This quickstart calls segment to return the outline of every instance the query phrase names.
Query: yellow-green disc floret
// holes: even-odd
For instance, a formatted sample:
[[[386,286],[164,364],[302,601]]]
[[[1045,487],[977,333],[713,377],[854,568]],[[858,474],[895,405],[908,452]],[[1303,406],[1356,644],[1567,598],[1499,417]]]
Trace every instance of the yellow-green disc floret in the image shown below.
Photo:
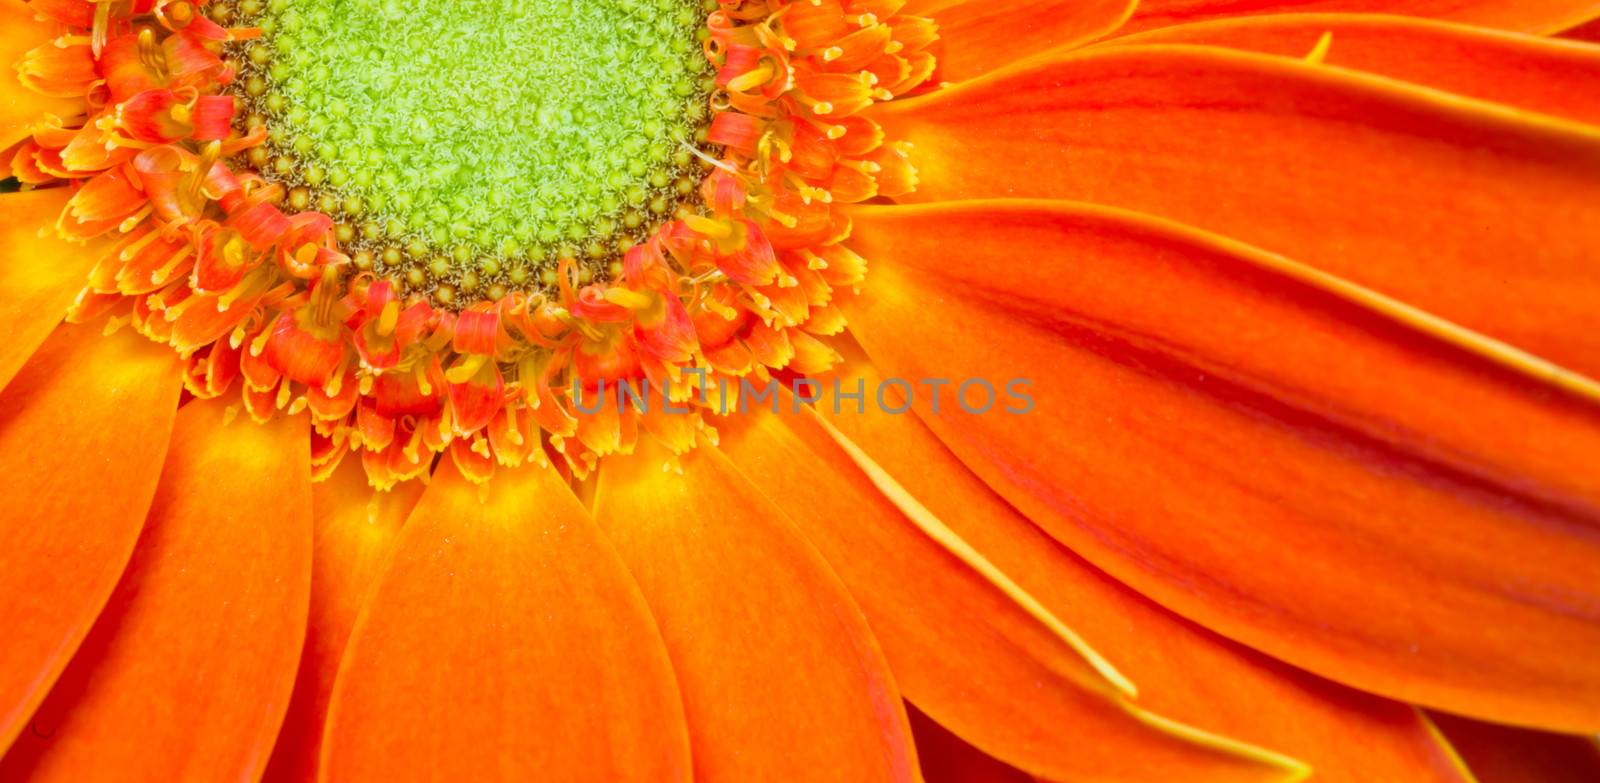
[[[397,245],[469,257],[543,257],[558,248],[604,240],[639,223],[640,216],[682,197],[695,162],[688,150],[704,121],[708,68],[700,43],[706,14],[699,0],[268,0],[257,22],[264,34],[244,58],[253,81],[244,82],[253,111],[267,118],[272,153],[294,164],[266,174],[330,198]]]

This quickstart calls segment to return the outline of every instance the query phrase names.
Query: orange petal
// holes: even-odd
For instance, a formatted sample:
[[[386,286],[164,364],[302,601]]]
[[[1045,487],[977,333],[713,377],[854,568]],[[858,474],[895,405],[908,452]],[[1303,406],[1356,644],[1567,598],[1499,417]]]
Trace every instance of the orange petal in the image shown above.
[[[1553,33],[1579,24],[1600,14],[1592,0],[1543,0],[1536,2],[1521,0],[1275,0],[1143,0],[1123,31],[1132,32],[1156,27],[1222,18],[1296,12],[1368,13],[1440,19],[1487,27],[1539,34]]]
[[[1085,43],[1117,30],[1132,13],[1137,3],[1133,0],[912,0],[902,13],[931,17],[936,22],[942,49],[937,57],[940,73],[945,80],[957,81],[968,79],[1007,64],[1050,49]]]
[[[915,756],[899,693],[860,611],[821,557],[797,534],[781,512],[757,492],[718,451],[704,447],[682,457],[683,474],[662,471],[667,451],[643,442],[637,455],[610,458],[601,464],[595,514],[639,583],[657,619],[679,678],[693,747],[695,779],[702,782],[759,780],[792,781],[916,780]]]
[[[816,422],[787,414],[754,416],[723,422],[723,447],[751,480],[790,513],[804,534],[838,570],[865,613],[906,696],[991,753],[1033,773],[1066,780],[1228,782],[1295,779],[1302,770],[1293,762],[1252,749],[1189,741],[1132,709],[1086,660],[1075,638],[1076,626],[1054,631],[993,583],[921,532],[863,476]],[[916,462],[944,459],[943,489],[963,483],[970,494],[943,508],[968,531],[977,528],[1022,552],[1038,581],[1062,599],[1050,605],[1055,611],[1102,597],[1061,589],[1067,582],[1099,579],[999,501],[947,454],[931,435],[904,417],[873,414],[867,417],[914,428],[886,441],[896,453]],[[1127,612],[1114,602],[1106,605],[1115,625],[1126,624]],[[856,423],[855,407],[837,419]],[[1079,609],[1074,615],[1103,619]]]
[[[1484,723],[1445,714],[1431,714],[1431,718],[1460,755],[1480,783],[1592,783],[1600,778],[1600,743],[1595,736],[1561,735]]]
[[[230,425],[222,401],[193,401],[178,412],[167,459],[145,527],[120,584],[76,656],[0,766],[0,780],[84,781],[115,771],[120,778],[145,780],[254,779],[264,766],[289,698],[306,619],[311,554],[308,434],[304,416],[259,426],[242,417]]]
[[[52,227],[71,193],[64,188],[0,195],[0,261],[0,347],[0,387],[10,379],[62,319],[79,291],[85,287],[86,277],[96,261],[95,253],[85,246],[71,244],[57,238]]]
[[[634,583],[571,492],[550,467],[501,468],[481,491],[444,459],[398,537],[392,564],[379,580],[355,625],[336,681],[323,747],[322,780],[407,779],[424,770],[441,780],[679,781],[688,779],[688,747],[677,690],[654,623]]]
[[[137,539],[156,486],[181,385],[177,355],[128,331],[105,338],[89,326],[62,326],[0,396],[0,497],[11,499],[0,519],[0,628],[7,629],[0,650],[0,752],[16,737],[88,632],[120,576]]]
[[[804,420],[786,418],[792,435],[765,425],[727,434],[724,440],[745,465],[761,464],[769,490],[810,511],[800,524],[835,563],[865,608],[907,696],[988,752],[1039,775],[1063,779],[1196,780],[1283,776],[1283,770],[1260,764],[1248,769],[1212,754],[1177,755],[1173,737],[1150,731],[1134,733],[1119,725],[1119,715],[1072,696],[1061,677],[1060,652],[1040,643],[1014,605],[994,608],[973,602],[989,591],[973,586],[969,571],[936,548],[847,463],[851,458]],[[1057,545],[978,480],[913,416],[858,409],[843,398],[837,415],[829,398],[817,404],[824,416],[877,456],[899,485],[1108,658],[1139,689],[1135,703],[1156,713],[1259,748],[1269,748],[1308,763],[1319,780],[1458,780],[1438,745],[1411,708],[1344,689],[1302,673],[1212,635],[1160,609]],[[884,379],[869,367],[857,367],[843,382],[876,388]],[[1364,749],[1358,756],[1346,752],[1353,743]]]
[[[294,693],[264,778],[268,781],[315,781],[326,713],[340,659],[364,598],[380,575],[401,526],[424,490],[421,481],[403,482],[390,491],[372,490],[359,460],[345,459],[329,479],[312,486],[313,548],[309,622]]]
[[[913,141],[922,183],[914,197],[924,200],[988,197],[1050,197],[1120,206],[1176,219],[1294,257],[1590,375],[1600,378],[1600,330],[1591,328],[1600,287],[1592,266],[1600,230],[1600,128],[1526,113],[1361,74],[1279,58],[1206,46],[1118,46],[1027,64],[915,100],[885,104],[875,115],[893,136]]]
[[[984,754],[915,709],[907,709],[926,783],[1032,783],[1034,779],[1020,771]]]
[[[963,205],[851,210],[857,229],[851,246],[874,263],[874,280],[847,308],[852,331],[887,376],[986,379],[1000,397],[988,415],[961,414],[949,396],[928,425],[985,481],[1059,540],[1120,580],[1193,620],[1304,668],[1360,688],[1452,711],[1554,729],[1600,729],[1600,658],[1574,652],[1600,648],[1600,489],[1586,468],[1600,459],[1600,415],[1591,384],[1563,390],[1488,341],[1248,247],[1131,213],[1046,202],[988,202]]]
[[[53,24],[38,21],[26,4],[17,0],[0,0],[0,150],[6,149],[29,135],[33,127],[48,114],[69,118],[83,113],[83,101],[46,97],[21,84],[16,66],[26,53],[37,47],[47,44],[57,36]]]
[[[1146,33],[1112,40],[1109,44],[1196,44],[1220,46],[1304,59],[1314,51],[1324,34],[1332,37],[1321,63],[1398,79],[1467,96],[1591,123],[1600,122],[1600,96],[1587,87],[1600,81],[1600,48],[1560,40],[1404,17],[1350,14],[1286,14],[1273,16],[1229,18],[1206,23],[1160,28]]]

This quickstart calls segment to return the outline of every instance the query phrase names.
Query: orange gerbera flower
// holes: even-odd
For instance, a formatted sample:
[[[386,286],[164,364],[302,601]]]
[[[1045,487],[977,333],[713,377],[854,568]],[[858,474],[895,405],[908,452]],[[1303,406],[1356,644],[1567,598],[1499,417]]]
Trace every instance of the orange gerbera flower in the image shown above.
[[[1600,773],[1600,400],[1600,93],[1595,0],[539,0],[0,0],[0,495],[0,780],[631,780],[1471,781],[1590,780]]]

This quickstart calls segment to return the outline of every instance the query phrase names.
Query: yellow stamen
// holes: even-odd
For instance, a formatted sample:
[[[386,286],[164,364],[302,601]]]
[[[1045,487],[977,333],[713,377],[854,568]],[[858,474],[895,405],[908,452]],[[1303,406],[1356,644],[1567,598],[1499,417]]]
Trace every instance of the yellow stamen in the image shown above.
[[[387,337],[392,334],[396,329],[400,312],[400,303],[396,301],[389,301],[382,310],[376,326],[377,334]]]

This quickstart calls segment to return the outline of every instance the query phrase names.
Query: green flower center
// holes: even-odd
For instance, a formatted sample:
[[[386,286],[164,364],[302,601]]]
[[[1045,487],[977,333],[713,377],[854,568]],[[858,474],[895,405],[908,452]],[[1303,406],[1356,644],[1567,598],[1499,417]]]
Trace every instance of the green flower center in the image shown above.
[[[414,288],[461,283],[464,271],[473,271],[473,290],[497,281],[520,287],[531,271],[547,270],[563,254],[585,262],[587,276],[642,236],[695,190],[699,167],[689,148],[702,138],[710,71],[701,47],[706,13],[700,0],[268,0],[257,21],[265,36],[246,50],[240,82],[251,111],[270,128],[266,174],[290,186],[294,206],[329,211],[355,225],[353,243]]]

